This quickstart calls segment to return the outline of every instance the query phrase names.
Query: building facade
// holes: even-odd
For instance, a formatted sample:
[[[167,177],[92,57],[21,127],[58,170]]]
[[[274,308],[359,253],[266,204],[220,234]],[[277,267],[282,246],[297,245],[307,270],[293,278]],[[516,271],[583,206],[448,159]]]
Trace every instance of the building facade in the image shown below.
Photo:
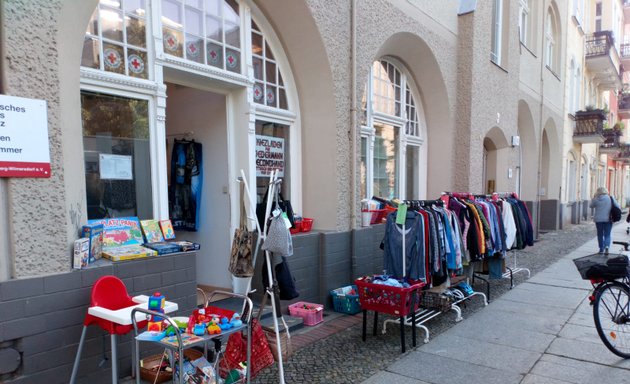
[[[19,356],[16,364],[0,363],[0,381],[12,382],[68,381],[91,284],[101,275],[116,273],[135,294],[160,289],[184,310],[194,307],[196,285],[238,289],[239,283],[227,271],[232,234],[239,223],[241,170],[254,192],[246,203],[251,212],[264,195],[267,178],[265,166],[282,164],[282,191],[297,213],[314,219],[314,231],[294,237],[295,254],[291,264],[304,300],[327,301],[329,290],[344,285],[361,274],[379,272],[383,264],[378,246],[383,234],[382,226],[360,227],[360,201],[365,198],[436,199],[443,191],[476,193],[516,192],[528,203],[538,229],[560,229],[573,195],[562,195],[569,153],[575,154],[574,164],[591,159],[568,142],[566,117],[567,51],[575,52],[574,71],[581,58],[569,18],[571,1],[488,1],[356,0],[352,1],[154,0],[25,1],[11,0],[1,2],[2,94],[46,101],[51,169],[50,178],[2,178],[0,186],[0,353]],[[142,219],[169,219],[188,209],[172,198],[187,176],[195,180],[189,192],[197,197],[190,231],[177,231],[177,237],[201,243],[198,254],[143,260],[72,271],[71,246],[88,218],[136,216]],[[79,372],[83,381],[107,381],[101,362],[101,343],[95,331]],[[201,145],[191,168],[180,162],[180,144],[193,142]],[[131,177],[104,177],[103,161],[122,166]],[[128,369],[128,338],[120,353],[121,365]]]

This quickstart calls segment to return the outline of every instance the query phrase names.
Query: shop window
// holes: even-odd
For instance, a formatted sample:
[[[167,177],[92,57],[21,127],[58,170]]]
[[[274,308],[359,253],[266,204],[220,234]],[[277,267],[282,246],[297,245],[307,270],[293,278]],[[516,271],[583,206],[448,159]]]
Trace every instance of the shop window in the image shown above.
[[[151,168],[149,138],[149,124],[148,101],[88,92],[81,92],[81,101],[85,171],[88,213],[88,219],[96,219],[110,217],[138,216],[142,219],[152,218],[152,201]]]
[[[286,90],[280,70],[274,55],[266,39],[257,24],[252,19],[251,26],[252,52],[255,83],[253,91],[253,98],[256,103],[276,108],[284,109],[288,109]]]
[[[290,169],[289,156],[290,152],[289,143],[289,135],[290,127],[286,125],[257,120],[255,125],[256,143],[256,153],[255,157],[256,167],[256,174],[258,202],[262,202],[265,193],[269,184],[269,178],[273,170],[279,170],[278,177],[282,179],[281,191],[285,199],[290,199]]]
[[[149,77],[147,61],[146,24],[146,0],[101,0],[91,17],[85,36],[81,64],[84,67],[145,79]]]
[[[194,62],[215,67],[237,73],[241,73],[241,54],[240,13],[238,3],[234,0],[185,0],[162,0],[162,28],[164,53]]]

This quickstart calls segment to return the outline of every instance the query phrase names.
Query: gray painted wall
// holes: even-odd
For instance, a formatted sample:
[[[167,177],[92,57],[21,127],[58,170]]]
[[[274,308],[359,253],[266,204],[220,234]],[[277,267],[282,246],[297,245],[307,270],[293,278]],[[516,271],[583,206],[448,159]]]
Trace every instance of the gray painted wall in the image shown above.
[[[49,276],[0,282],[0,356],[13,355],[16,351],[22,356],[16,371],[11,361],[0,360],[0,382],[25,384],[44,383],[49,384],[69,382],[85,315],[90,301],[91,286],[99,278],[106,275],[118,276],[125,284],[130,295],[150,295],[156,291],[161,292],[169,300],[179,304],[179,313],[186,314],[196,307],[195,252],[125,262]],[[112,381],[109,361],[102,369],[98,365],[102,359],[104,347],[109,357],[110,336],[96,326],[89,326],[80,364],[79,381],[92,384]],[[127,377],[131,371],[131,333],[118,339],[119,374]],[[142,356],[155,352],[155,348],[141,348]]]

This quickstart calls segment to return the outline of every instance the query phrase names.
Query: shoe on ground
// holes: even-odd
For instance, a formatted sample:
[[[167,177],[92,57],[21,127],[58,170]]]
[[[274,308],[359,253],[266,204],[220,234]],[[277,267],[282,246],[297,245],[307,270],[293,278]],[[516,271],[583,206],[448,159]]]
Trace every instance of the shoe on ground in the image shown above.
[[[608,255],[609,251],[608,252],[608,248],[605,248],[604,253],[606,255]]]

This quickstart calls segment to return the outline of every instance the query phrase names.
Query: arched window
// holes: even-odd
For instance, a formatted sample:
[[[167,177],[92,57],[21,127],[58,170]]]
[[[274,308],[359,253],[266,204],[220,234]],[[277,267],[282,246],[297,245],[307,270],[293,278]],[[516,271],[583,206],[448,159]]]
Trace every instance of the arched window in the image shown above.
[[[361,190],[364,197],[378,196],[390,199],[397,198],[419,199],[423,188],[424,172],[421,168],[425,154],[422,135],[424,125],[424,116],[422,106],[416,102],[414,86],[400,63],[388,58],[376,61],[372,64],[371,72],[363,99],[363,105],[367,122],[362,128],[361,157]]]
[[[558,33],[554,13],[551,7],[549,7],[546,17],[545,30],[545,63],[548,68],[555,73],[559,72],[558,71],[558,61],[556,57],[557,55],[557,39]]]

